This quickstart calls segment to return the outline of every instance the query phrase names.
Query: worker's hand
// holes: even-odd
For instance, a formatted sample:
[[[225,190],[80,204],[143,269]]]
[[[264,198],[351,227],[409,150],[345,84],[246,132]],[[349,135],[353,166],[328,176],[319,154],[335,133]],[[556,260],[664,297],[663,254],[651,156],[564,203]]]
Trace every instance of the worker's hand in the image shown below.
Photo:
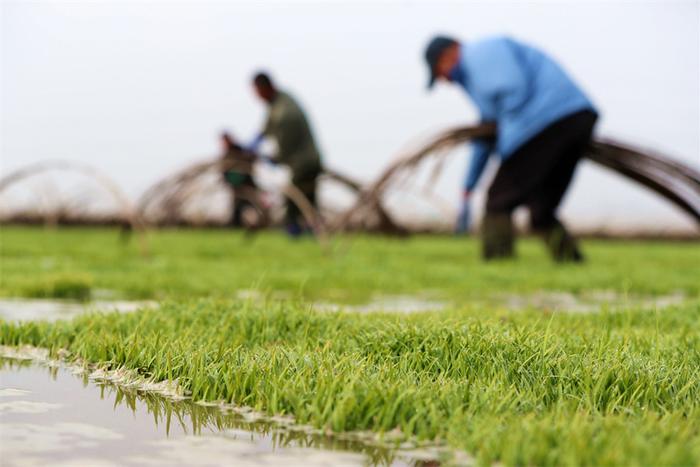
[[[249,144],[245,146],[245,150],[252,153],[258,153],[259,150],[262,143],[264,139],[264,134],[262,133],[258,135],[257,135]]]
[[[463,234],[468,233],[471,225],[471,192],[465,191],[462,201],[462,204],[457,218],[456,225],[456,234]]]

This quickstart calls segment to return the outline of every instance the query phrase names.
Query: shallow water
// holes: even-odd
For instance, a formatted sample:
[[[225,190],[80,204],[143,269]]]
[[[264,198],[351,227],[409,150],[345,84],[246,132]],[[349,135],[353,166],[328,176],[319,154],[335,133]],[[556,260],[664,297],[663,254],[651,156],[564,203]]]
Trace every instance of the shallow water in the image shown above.
[[[634,308],[662,309],[667,307],[684,303],[688,298],[681,292],[658,296],[649,296],[629,294],[622,294],[609,290],[598,290],[586,291],[576,294],[564,291],[543,290],[519,294],[511,293],[496,294],[484,297],[477,297],[467,302],[453,301],[455,302],[441,301],[416,295],[375,296],[371,301],[361,305],[347,305],[325,302],[314,302],[314,309],[322,311],[390,312],[407,313],[438,311],[454,307],[458,308],[465,305],[496,309],[504,309],[513,311],[530,310],[538,310],[546,312],[596,312],[604,310],[616,310]]]
[[[313,303],[313,309],[320,311],[381,312],[408,313],[440,311],[445,309],[467,305],[516,311],[530,309],[552,312],[597,312],[605,309],[616,310],[636,307],[660,309],[683,303],[689,299],[681,292],[657,296],[649,296],[630,294],[623,294],[610,290],[598,290],[586,291],[576,294],[564,291],[542,290],[537,292],[496,294],[485,297],[477,297],[467,302],[439,300],[432,296],[417,295],[377,295],[364,304],[352,305],[321,301]],[[108,312],[113,311],[125,313],[158,306],[157,302],[148,301],[100,300],[83,302],[55,299],[0,298],[0,320],[13,321],[45,320],[49,321],[64,320],[95,311]],[[238,299],[264,303],[268,300],[285,300],[287,296],[280,293],[267,297],[254,290],[240,290],[237,295]]]
[[[387,312],[410,313],[444,310],[448,305],[448,302],[439,301],[418,296],[402,295],[394,295],[392,296],[378,296],[366,303],[358,305],[347,305],[325,302],[318,302],[314,303],[314,309],[322,311],[353,311],[365,313],[372,312]]]
[[[132,312],[144,308],[153,308],[157,306],[156,302],[146,301],[100,300],[84,302],[68,300],[46,299],[2,298],[0,302],[0,319],[8,321],[27,321],[40,320],[53,321],[69,319],[84,314],[96,311]]]
[[[100,466],[206,466],[226,465],[249,466],[300,465],[309,467],[318,465],[335,466],[378,464],[386,465],[440,465],[434,460],[442,455],[439,450],[419,449],[403,450],[384,447],[296,430],[293,425],[247,421],[244,415],[186,401],[175,401],[155,395],[88,380],[86,376],[73,374],[66,368],[41,366],[37,364],[0,358],[0,440],[3,466],[83,465]]]
[[[518,310],[533,309],[554,312],[594,312],[606,310],[619,310],[633,308],[661,309],[684,303],[688,299],[683,293],[677,292],[672,294],[656,296],[648,296],[633,294],[621,294],[611,290],[597,290],[585,291],[578,294],[562,291],[543,291],[524,294],[506,294],[496,295],[485,303],[511,310]]]

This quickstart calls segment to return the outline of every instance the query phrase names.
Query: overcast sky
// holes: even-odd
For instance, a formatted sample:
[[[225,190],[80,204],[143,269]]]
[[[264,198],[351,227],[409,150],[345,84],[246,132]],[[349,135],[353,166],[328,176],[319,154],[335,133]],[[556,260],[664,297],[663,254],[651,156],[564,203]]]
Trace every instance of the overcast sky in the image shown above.
[[[3,173],[39,160],[61,158],[85,161],[107,172],[134,197],[165,173],[218,152],[217,132],[225,128],[247,140],[261,127],[265,109],[254,97],[248,80],[258,67],[268,69],[282,86],[292,92],[308,111],[328,165],[369,181],[377,175],[408,142],[450,125],[476,122],[476,111],[462,92],[444,85],[428,94],[422,52],[428,37],[439,31],[465,40],[505,33],[541,47],[559,60],[603,112],[597,134],[655,149],[700,168],[700,10],[698,2],[611,2],[605,1],[489,2],[198,2],[125,1],[23,2],[2,0],[1,144]],[[597,226],[688,227],[692,225],[679,211],[639,188],[587,163],[580,171],[563,209],[568,222]],[[469,151],[461,149],[438,187],[441,195],[457,204]]]

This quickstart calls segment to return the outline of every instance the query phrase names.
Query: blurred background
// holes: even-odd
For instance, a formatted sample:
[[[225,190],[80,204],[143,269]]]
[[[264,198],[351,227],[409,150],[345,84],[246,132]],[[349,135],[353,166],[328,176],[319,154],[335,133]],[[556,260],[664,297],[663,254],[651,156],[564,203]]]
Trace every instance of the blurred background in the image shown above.
[[[461,91],[443,85],[428,94],[422,52],[429,37],[441,31],[464,40],[505,33],[545,49],[560,62],[591,97],[602,112],[597,134],[671,156],[697,169],[700,165],[700,12],[698,1],[618,2],[611,1],[475,2],[396,1],[388,2],[213,2],[125,1],[32,2],[2,0],[1,143],[3,173],[46,159],[67,159],[85,162],[109,175],[133,199],[158,179],[192,162],[219,154],[218,133],[226,128],[243,140],[251,140],[262,125],[266,109],[254,96],[250,81],[253,71],[263,68],[298,98],[310,116],[327,165],[369,183],[413,141],[450,126],[477,122],[476,109]],[[662,233],[695,233],[694,222],[666,201],[588,161],[581,168],[563,206],[563,218],[577,231]],[[469,153],[466,146],[455,153],[436,190],[440,197],[457,208]],[[440,212],[417,208],[409,199],[403,208],[427,223],[446,221]],[[486,181],[482,181],[476,205],[480,205]]]

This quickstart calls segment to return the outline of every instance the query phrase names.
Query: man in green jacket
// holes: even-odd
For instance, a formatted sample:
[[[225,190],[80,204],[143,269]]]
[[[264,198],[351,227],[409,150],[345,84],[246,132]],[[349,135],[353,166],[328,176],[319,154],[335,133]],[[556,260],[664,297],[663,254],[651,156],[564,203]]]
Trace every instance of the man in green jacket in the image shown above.
[[[261,141],[266,138],[271,138],[276,141],[278,150],[274,162],[286,165],[290,168],[292,176],[292,184],[303,193],[313,207],[317,209],[317,181],[322,169],[320,153],[314,139],[310,125],[301,106],[287,93],[277,88],[267,73],[259,72],[254,77],[253,82],[256,93],[270,108],[264,128],[249,149],[256,153]],[[292,200],[287,199],[286,227],[289,234],[295,236],[303,232],[304,224],[300,210]]]

